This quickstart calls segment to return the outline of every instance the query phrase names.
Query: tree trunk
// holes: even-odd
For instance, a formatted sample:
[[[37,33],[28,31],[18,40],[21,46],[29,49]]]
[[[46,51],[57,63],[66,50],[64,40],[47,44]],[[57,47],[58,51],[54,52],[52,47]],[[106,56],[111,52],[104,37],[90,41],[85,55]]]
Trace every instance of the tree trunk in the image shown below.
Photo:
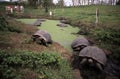
[[[72,0],[73,6],[75,6],[74,1],[75,0]]]
[[[115,4],[120,5],[120,0]]]
[[[112,5],[112,0],[109,0],[109,5]]]
[[[78,5],[81,5],[81,0],[78,0]]]
[[[88,6],[89,4],[89,0],[88,1]]]
[[[62,14],[64,11],[64,0],[62,0],[62,5],[61,3],[62,9]]]
[[[94,4],[94,0],[91,0],[91,4]]]

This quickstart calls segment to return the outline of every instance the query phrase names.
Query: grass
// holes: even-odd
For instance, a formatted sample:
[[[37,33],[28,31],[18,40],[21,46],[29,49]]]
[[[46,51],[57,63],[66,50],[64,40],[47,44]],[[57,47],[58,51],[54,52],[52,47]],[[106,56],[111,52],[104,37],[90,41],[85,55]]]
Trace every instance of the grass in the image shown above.
[[[17,21],[20,21],[26,24],[32,24],[37,20],[35,19],[20,19],[18,20],[17,18]]]
[[[61,17],[61,16],[65,17],[70,18],[73,20],[80,20],[82,22],[86,22],[86,21],[88,22],[95,23],[95,20],[96,8],[100,9],[99,10],[99,22],[106,25],[107,26],[119,26],[120,24],[120,9],[119,11],[120,7],[119,5],[115,6],[109,5],[90,5],[88,6],[71,7],[65,7],[63,12],[61,8],[57,8],[55,7],[51,9],[54,13],[55,18],[56,17]],[[41,8],[35,9],[36,8],[25,7],[25,10],[23,16],[24,14],[29,15],[29,14],[31,15],[40,17],[38,16],[45,16],[49,14],[50,13],[45,13],[45,9],[43,8],[42,10]],[[0,6],[0,10],[1,12],[5,11],[5,4],[1,4]]]
[[[61,16],[65,17],[70,18],[73,20],[79,20],[85,22],[87,21],[88,22],[94,23],[95,21],[96,8],[100,9],[99,10],[99,22],[109,26],[109,25],[112,26],[116,26],[114,25],[119,26],[120,24],[120,9],[119,11],[120,7],[120,6],[103,5],[102,5],[93,5],[89,6],[84,6],[76,7],[64,8],[64,9],[63,13],[61,8],[53,8],[52,11],[54,12],[54,16],[57,17],[61,17]],[[43,15],[45,15],[44,10],[42,9],[32,9],[26,8],[25,11],[26,15],[28,13],[38,16]]]
[[[116,23],[119,24],[120,18],[120,11],[119,10],[120,6],[83,6],[79,7],[74,8],[74,7],[69,8],[65,8],[64,13],[63,11],[63,15],[61,9],[55,9],[56,11],[55,16],[64,16],[69,18],[78,19],[82,21],[95,22],[96,7],[97,8],[99,9],[99,17],[100,15],[99,19],[101,23],[107,23],[105,24],[112,22],[112,23]]]
[[[51,34],[52,38],[52,40],[59,43],[66,48],[70,50],[71,50],[71,47],[70,46],[72,42],[78,35],[74,35],[70,33],[76,33],[80,30],[76,27],[76,28],[69,25],[68,27],[61,27],[55,26],[60,22],[56,20],[47,20],[47,21],[42,23],[42,24],[39,28],[39,29],[46,30]],[[17,20],[21,21],[25,23],[29,23],[30,24],[36,22],[34,20],[36,19],[19,19]]]

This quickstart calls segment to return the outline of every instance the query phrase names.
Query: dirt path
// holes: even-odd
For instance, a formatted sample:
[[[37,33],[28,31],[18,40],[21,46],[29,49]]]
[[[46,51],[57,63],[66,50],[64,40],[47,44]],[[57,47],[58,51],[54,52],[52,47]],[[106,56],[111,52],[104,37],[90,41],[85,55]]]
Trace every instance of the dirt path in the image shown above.
[[[80,73],[78,69],[74,69],[76,70],[73,70],[73,79],[83,79],[80,75]]]

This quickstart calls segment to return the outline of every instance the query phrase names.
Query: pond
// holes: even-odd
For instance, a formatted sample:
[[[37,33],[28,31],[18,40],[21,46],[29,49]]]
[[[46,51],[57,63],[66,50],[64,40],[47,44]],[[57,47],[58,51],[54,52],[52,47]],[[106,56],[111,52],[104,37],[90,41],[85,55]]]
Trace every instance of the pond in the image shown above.
[[[63,27],[55,26],[59,23],[61,23],[57,20],[47,20],[44,22],[42,22],[41,26],[38,27],[39,29],[46,30],[51,34],[52,40],[59,43],[66,48],[71,51],[71,44],[74,39],[80,35],[78,35],[73,33],[77,33],[79,30],[79,28],[70,26],[69,24],[68,27]],[[17,20],[23,22],[27,24],[32,24],[38,19],[19,19]]]

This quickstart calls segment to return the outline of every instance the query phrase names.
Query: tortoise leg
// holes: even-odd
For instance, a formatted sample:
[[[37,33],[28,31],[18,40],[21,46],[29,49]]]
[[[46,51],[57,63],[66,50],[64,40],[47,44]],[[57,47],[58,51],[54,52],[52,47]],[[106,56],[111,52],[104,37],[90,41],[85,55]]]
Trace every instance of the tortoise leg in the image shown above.
[[[33,35],[31,38],[34,42],[36,39]]]
[[[41,39],[42,44],[46,46],[47,48],[48,46],[47,42],[43,39]]]
[[[37,38],[36,41],[35,39],[36,43],[41,44],[41,37]]]
[[[81,62],[80,63],[80,64],[84,64],[87,60],[87,58],[83,58]]]
[[[103,69],[100,63],[96,63],[96,65],[102,72]]]

